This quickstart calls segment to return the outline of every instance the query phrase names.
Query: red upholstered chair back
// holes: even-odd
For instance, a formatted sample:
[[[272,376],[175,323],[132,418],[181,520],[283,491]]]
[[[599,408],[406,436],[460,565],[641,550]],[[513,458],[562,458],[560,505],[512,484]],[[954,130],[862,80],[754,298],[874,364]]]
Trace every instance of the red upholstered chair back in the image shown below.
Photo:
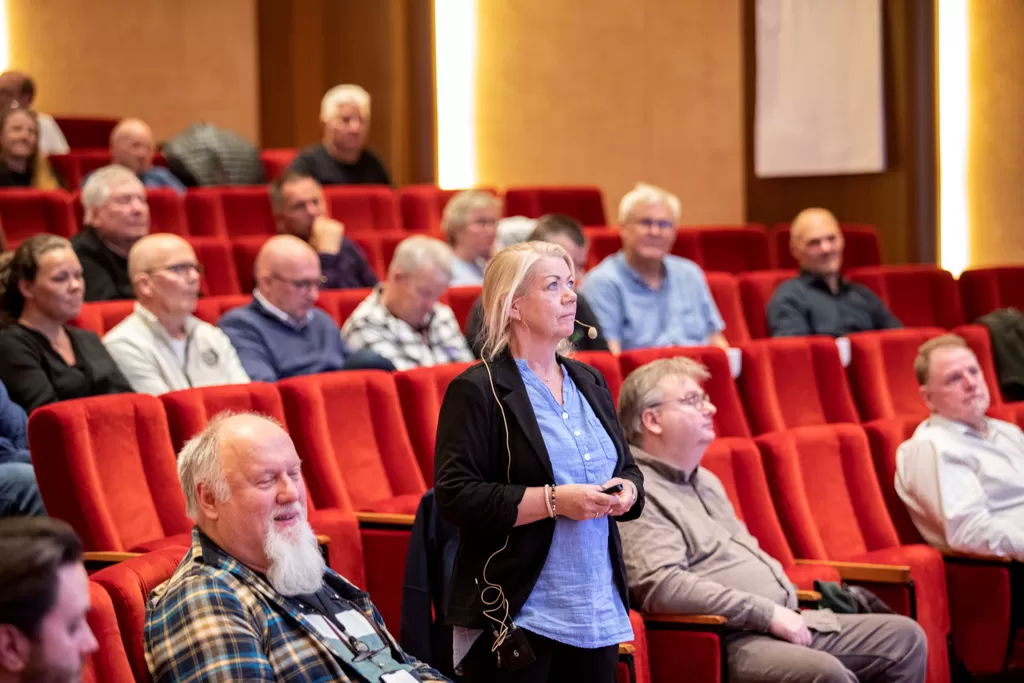
[[[433,486],[434,476],[434,456],[438,418],[444,394],[450,382],[474,363],[455,363],[431,367],[423,367],[393,374],[410,440],[417,459],[427,487]]]
[[[211,236],[228,237],[226,222],[225,211],[221,201],[221,188],[215,187],[202,187],[200,188],[189,188],[185,198],[185,206],[188,219],[190,234]]]
[[[444,208],[448,201],[462,190],[442,190],[438,186],[422,184],[402,186],[398,191],[398,196],[403,225],[407,231],[426,232],[437,236],[441,235],[440,226]],[[495,188],[480,187],[476,189],[497,195]]]
[[[695,232],[698,236],[702,258],[700,265],[707,271],[720,271],[737,274],[752,271],[769,269],[770,263],[767,236],[764,226],[756,224],[741,226],[680,226],[679,233]]]
[[[77,232],[69,195],[60,191],[43,191],[31,189],[4,189],[0,194],[0,218],[8,249],[16,248],[22,241],[36,234],[49,233],[69,238]]]
[[[999,308],[1012,307],[1024,310],[1024,266],[1005,266],[967,270],[960,274],[958,283],[966,322],[973,322],[979,317]]]
[[[623,380],[622,370],[618,358],[608,352],[602,351],[577,351],[572,356],[575,360],[585,363],[600,371],[607,383],[614,402],[617,403]]]
[[[373,292],[372,288],[360,289],[326,290],[320,293],[316,305],[328,313],[340,328],[359,305],[364,300]]]
[[[929,339],[945,333],[941,328],[908,328],[850,335],[851,351],[851,361],[847,373],[860,416],[864,421],[901,416],[924,418],[928,411],[921,398],[913,365],[919,346]]]
[[[745,317],[750,334],[753,339],[767,338],[769,334],[766,315],[767,307],[776,288],[781,283],[798,275],[797,270],[771,270],[743,274],[738,277],[741,297]]]
[[[398,243],[408,235],[403,232],[364,232],[347,235],[363,252],[368,263],[380,280],[385,279],[387,267]]]
[[[408,436],[394,380],[390,374],[378,371],[344,371],[289,379],[278,382],[290,431],[303,462],[306,480],[315,503],[323,507],[344,506],[350,501],[356,511],[414,513],[426,486]]]
[[[244,412],[255,412],[271,417],[285,426],[285,416],[280,396],[275,385],[261,382],[254,382],[249,384],[214,386],[182,390],[160,395],[164,407],[175,453],[179,452],[186,442],[201,432],[212,418],[223,411]]]
[[[189,531],[193,525],[185,513],[185,504],[176,469],[176,460],[163,407],[159,399],[148,395],[124,394],[66,401],[44,406],[34,411],[29,421],[29,442],[39,486],[49,514],[71,524],[82,539],[86,550],[117,551],[129,550],[146,542]]]
[[[108,567],[94,574],[91,579],[109,594],[117,619],[125,651],[136,681],[151,681],[145,659],[144,640],[144,629],[146,614],[146,603],[152,590],[170,578],[189,549],[184,547],[170,547],[151,552]]]
[[[82,179],[81,167],[80,162],[77,156],[73,154],[52,154],[46,157],[51,167],[65,187],[72,188],[76,188],[80,187]]]
[[[598,187],[589,186],[541,187],[529,187],[507,188],[505,195],[505,216],[521,215],[532,218],[537,218],[545,214],[558,213],[570,216],[587,226],[599,226],[607,224],[601,191]]]
[[[232,237],[246,235],[264,235],[271,236],[276,234],[276,225],[272,214],[268,188],[264,186],[227,186],[218,188],[227,234]]]
[[[858,422],[859,418],[835,341],[827,337],[793,337],[761,340],[742,346],[742,371],[738,381],[752,429],[758,434],[790,428],[844,422]]]
[[[726,325],[724,333],[731,346],[750,341],[751,337],[744,315],[738,280],[732,274],[720,272],[707,272],[706,277],[712,296]]]
[[[81,320],[86,324],[78,325],[96,332],[101,338],[134,311],[135,300],[114,300],[114,301],[94,302],[84,304],[77,320]],[[75,320],[71,324],[78,324]]]
[[[248,305],[252,299],[251,295],[247,294],[240,294],[236,295],[214,296],[200,298],[194,314],[199,318],[215,326],[220,317],[229,310],[242,306]]]
[[[54,118],[68,142],[69,148],[75,150],[86,148],[108,148],[110,135],[119,122],[119,118],[107,117],[90,117],[56,116]]]
[[[853,269],[848,272],[848,278],[872,289],[887,305],[894,315],[907,327],[920,327],[931,326],[951,328],[964,323],[958,286],[950,273],[931,265],[902,265],[898,266],[881,266]]]
[[[734,438],[719,438],[712,443],[700,464],[720,479],[739,519],[745,523],[748,529],[765,551],[776,559],[786,568],[794,566],[795,560],[773,504],[760,453],[754,442],[748,439]]]
[[[757,437],[774,502],[787,537],[796,556],[805,558],[843,560],[869,551],[899,546],[899,537],[888,512],[875,474],[867,438],[860,425],[832,425],[801,428]]]
[[[705,364],[712,376],[705,384],[704,388],[717,410],[714,420],[716,432],[720,437],[744,437],[749,438],[752,434],[746,419],[739,393],[731,375],[728,358],[724,350],[716,347],[668,347],[660,348],[624,351],[619,358],[624,380],[635,369],[657,359],[684,356]]]
[[[251,293],[255,287],[254,265],[259,250],[271,235],[251,235],[247,236],[231,236],[230,241],[232,248],[234,263],[240,290],[244,293]]]
[[[841,227],[845,240],[843,255],[843,268],[848,269],[881,265],[881,250],[877,230],[874,225],[847,223],[842,223]],[[789,246],[790,236],[790,223],[776,224],[769,234],[769,245],[772,252],[772,268],[794,269],[799,266],[791,254]]]
[[[263,166],[265,179],[268,183],[272,182],[285,172],[297,154],[297,150],[293,148],[278,148],[274,149],[267,149],[261,150],[260,157]]]
[[[445,295],[445,302],[452,310],[461,329],[465,331],[468,318],[474,304],[481,294],[482,288],[479,286],[468,286],[452,287],[448,289]]]
[[[899,446],[912,436],[920,421],[912,418],[893,418],[873,421],[863,425],[868,438],[877,476],[887,508],[901,542],[905,544],[924,543],[923,539],[913,523],[905,505],[895,491],[896,456]]]
[[[195,252],[198,263],[204,268],[204,272],[201,283],[201,295],[208,296],[239,295],[242,291],[236,271],[234,257],[231,243],[226,239],[215,237],[202,236],[186,238]]]
[[[96,639],[98,646],[97,651],[87,656],[82,669],[82,682],[87,683],[129,683],[135,680],[118,624],[117,615],[108,592],[99,584],[90,580],[89,587],[91,608],[87,615],[87,622]]]
[[[184,198],[172,189],[151,188],[146,191],[150,214],[150,233],[171,233],[183,236],[190,235]]]
[[[327,186],[323,188],[329,216],[345,224],[346,233],[402,230],[402,225],[398,200],[393,190],[386,186],[360,185],[358,186]]]

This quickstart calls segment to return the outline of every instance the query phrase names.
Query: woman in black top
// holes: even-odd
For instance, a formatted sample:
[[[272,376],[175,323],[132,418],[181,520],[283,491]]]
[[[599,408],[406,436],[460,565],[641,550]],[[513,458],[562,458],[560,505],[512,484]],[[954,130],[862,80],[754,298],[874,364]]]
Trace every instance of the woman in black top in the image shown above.
[[[45,190],[58,189],[62,186],[46,159],[40,152],[38,137],[38,122],[35,112],[22,108],[8,108],[0,117],[0,187],[21,187]]]
[[[95,333],[66,325],[79,314],[83,302],[84,286],[81,266],[68,240],[54,235],[40,234],[25,241],[11,254],[5,255],[0,263],[0,312],[3,328],[0,332],[0,378],[6,385],[12,399],[30,413],[37,407],[58,401],[104,394],[132,392],[130,386]]]

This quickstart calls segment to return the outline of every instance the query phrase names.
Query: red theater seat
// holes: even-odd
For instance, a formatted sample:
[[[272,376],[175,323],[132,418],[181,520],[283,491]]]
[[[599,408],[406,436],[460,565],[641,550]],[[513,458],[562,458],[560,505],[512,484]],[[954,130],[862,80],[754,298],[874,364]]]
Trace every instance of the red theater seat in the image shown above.
[[[398,196],[402,222],[406,230],[416,232],[425,232],[437,236],[441,235],[440,226],[444,208],[448,201],[462,190],[443,190],[436,186],[421,184],[404,186],[398,189]],[[481,188],[475,189],[497,194],[493,188]]]
[[[481,294],[482,288],[479,286],[472,285],[468,286],[452,287],[447,290],[443,301],[451,308],[461,329],[465,332],[467,320],[474,304]]]
[[[999,308],[1014,307],[1024,311],[1024,266],[1006,266],[968,270],[961,273],[958,283],[963,306],[964,316],[967,322],[974,322],[979,317]]]
[[[843,256],[843,267],[847,269],[881,265],[881,251],[876,226],[863,224],[843,223],[841,227],[845,241]],[[772,268],[794,269],[799,266],[790,253],[790,223],[776,224],[769,234],[769,246],[772,252]]]
[[[586,186],[577,187],[536,186],[528,187],[507,188],[505,195],[505,216],[521,215],[531,218],[537,218],[545,214],[558,213],[570,216],[587,226],[600,226],[607,225],[601,191],[598,187]]]
[[[946,643],[950,628],[944,562],[937,550],[924,545],[903,545],[888,512],[875,474],[867,438],[860,425],[832,425],[803,428],[757,436],[774,502],[788,540],[797,557],[815,560],[832,560],[909,566],[914,591],[883,585],[873,587],[896,611],[906,614],[916,611],[916,617],[928,637],[928,681],[949,682],[949,663]]]
[[[268,183],[272,182],[284,173],[297,155],[297,150],[293,148],[279,148],[277,149],[265,149],[261,151],[260,156],[261,162],[263,166],[265,179]]]
[[[135,300],[116,300],[111,301],[84,303],[78,317],[70,322],[71,324],[92,331],[102,337],[134,311]]]
[[[186,209],[192,234],[226,237],[271,236],[277,232],[272,212],[267,186],[226,186],[190,189],[186,197]]]
[[[744,310],[745,319],[752,338],[761,339],[769,336],[766,313],[767,307],[776,288],[781,283],[798,275],[798,270],[769,270],[743,274],[738,277],[741,298]]]
[[[72,150],[77,150],[83,148],[108,148],[110,135],[120,119],[111,117],[88,117],[66,116],[57,115],[53,117]]]
[[[750,333],[744,315],[738,280],[733,276],[727,273],[717,272],[707,272],[706,277],[712,296],[726,325],[724,333],[726,338],[732,347],[751,340]]]
[[[44,191],[28,189],[4,189],[0,194],[0,219],[8,249],[14,249],[24,240],[38,233],[49,233],[69,238],[76,233],[70,197],[62,191]]]
[[[393,374],[411,444],[427,486],[432,488],[434,481],[434,456],[438,418],[444,394],[451,380],[470,367],[473,363],[454,363],[445,365],[418,368]]]
[[[608,385],[613,401],[617,404],[619,394],[623,381],[623,377],[618,357],[604,351],[579,351],[572,354],[572,358],[589,365],[600,371]]]
[[[393,190],[387,186],[361,185],[357,186],[328,186],[323,188],[329,215],[344,224],[347,234],[366,232],[401,231],[402,225],[398,200]]]
[[[98,169],[113,163],[109,149],[99,149],[97,150],[72,150],[72,154],[77,158],[83,181],[93,172]]]
[[[797,427],[846,422],[858,422],[859,418],[835,341],[829,337],[795,337],[762,340],[742,346],[742,371],[738,381],[752,429],[758,434]]]
[[[252,292],[255,287],[254,265],[258,253],[263,244],[269,239],[270,235],[261,235],[257,236],[233,237],[231,241],[236,274],[239,282],[240,292]]]
[[[188,550],[187,546],[180,545],[160,549],[116,564],[99,571],[91,577],[91,582],[101,587],[109,596],[120,632],[123,649],[136,681],[151,681],[145,657],[144,640],[144,631],[146,615],[146,605],[150,592],[170,578]]]
[[[86,657],[83,663],[82,678],[83,683],[134,683],[135,679],[118,624],[117,615],[108,593],[100,584],[89,581],[90,610],[87,616],[87,622],[97,642],[97,650]]]
[[[197,260],[204,270],[201,285],[201,293],[206,296],[215,296],[238,295],[242,292],[236,270],[231,244],[225,239],[214,237],[188,237],[187,239],[195,252]]]
[[[737,274],[751,271],[766,270],[770,267],[767,236],[764,227],[757,223],[744,226],[680,226],[679,233],[696,233],[699,241],[701,258],[698,262],[706,271],[721,271]]]
[[[326,290],[320,293],[316,305],[328,313],[341,328],[358,306],[374,291],[370,288],[360,289]]]
[[[938,328],[908,328],[850,335],[851,359],[847,374],[860,416],[864,421],[901,416],[923,419],[929,413],[921,398],[913,365],[919,346],[929,339],[946,332]]]
[[[943,327],[949,329],[964,323],[957,284],[950,273],[931,265],[903,265],[899,266],[881,266],[855,269],[848,272],[848,278],[872,289],[886,304],[895,316],[907,327]]]
[[[146,193],[150,212],[150,233],[171,233],[183,236],[190,235],[184,197],[171,189],[148,189]]]
[[[721,437],[751,437],[751,433],[736,386],[731,375],[729,360],[724,350],[716,347],[668,347],[660,348],[624,351],[619,359],[624,379],[637,368],[658,359],[679,356],[684,356],[704,364],[711,373],[711,379],[705,383],[705,390],[718,410],[714,418],[716,433]]]
[[[252,299],[251,295],[247,294],[237,295],[216,296],[200,298],[195,311],[195,316],[213,325],[216,325],[221,316],[229,310],[242,306],[248,305]]]
[[[60,180],[65,188],[77,188],[81,185],[82,177],[80,162],[77,156],[70,154],[52,154],[47,157],[49,164]]]

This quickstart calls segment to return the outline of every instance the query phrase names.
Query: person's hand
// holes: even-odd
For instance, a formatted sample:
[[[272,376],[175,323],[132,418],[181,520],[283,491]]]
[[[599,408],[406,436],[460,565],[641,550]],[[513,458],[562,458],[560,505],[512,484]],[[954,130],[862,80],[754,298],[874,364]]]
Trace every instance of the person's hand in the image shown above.
[[[607,514],[616,501],[616,497],[601,493],[602,487],[595,484],[570,484],[556,486],[556,514],[578,521],[598,518]]]
[[[344,224],[325,216],[319,216],[314,221],[310,238],[310,245],[319,253],[335,254],[340,252],[344,234]]]
[[[602,490],[618,484],[623,485],[623,490],[614,496],[616,500],[608,512],[609,516],[616,517],[628,512],[635,500],[637,494],[635,484],[628,480],[619,477],[615,477],[604,483],[601,487]]]
[[[812,638],[811,634],[802,615],[799,613],[776,604],[768,630],[770,634],[780,639],[802,646],[810,645]]]

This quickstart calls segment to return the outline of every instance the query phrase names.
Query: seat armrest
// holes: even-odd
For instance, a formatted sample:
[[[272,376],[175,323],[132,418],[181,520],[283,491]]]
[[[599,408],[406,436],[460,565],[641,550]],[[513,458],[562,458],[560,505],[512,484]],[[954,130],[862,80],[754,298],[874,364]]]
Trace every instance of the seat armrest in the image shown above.
[[[723,626],[727,621],[725,617],[720,615],[708,615],[704,614],[696,615],[688,615],[662,614],[656,613],[654,614],[645,614],[644,617],[645,622],[655,627],[659,625],[710,626],[710,627]]]
[[[620,643],[618,646],[618,653],[620,657],[626,655],[634,655],[636,651],[635,646],[629,643]]]
[[[799,604],[816,605],[821,602],[822,596],[820,592],[812,590],[798,590],[797,595]]]
[[[993,555],[985,555],[973,553],[951,550],[942,550],[941,552],[944,558],[951,561],[990,564],[1011,564],[1015,561],[1012,558]]]
[[[131,552],[103,551],[91,551],[83,553],[83,563],[86,569],[90,573],[121,562],[130,559],[140,556],[143,553]]]
[[[398,513],[356,512],[356,516],[359,522],[360,528],[383,528],[403,530],[411,529],[414,521],[414,515]]]
[[[906,584],[911,582],[910,567],[905,565],[893,565],[825,560],[819,560],[797,559],[796,565],[814,565],[835,567],[844,581],[867,582],[899,584]]]

